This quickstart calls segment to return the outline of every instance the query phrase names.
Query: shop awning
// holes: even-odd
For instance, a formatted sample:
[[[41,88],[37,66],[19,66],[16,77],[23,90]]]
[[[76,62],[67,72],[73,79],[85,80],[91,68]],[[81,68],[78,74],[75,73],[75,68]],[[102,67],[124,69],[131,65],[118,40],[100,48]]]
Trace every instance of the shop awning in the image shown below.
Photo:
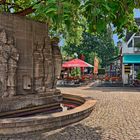
[[[140,54],[126,54],[124,55],[123,56],[123,64],[140,64]]]

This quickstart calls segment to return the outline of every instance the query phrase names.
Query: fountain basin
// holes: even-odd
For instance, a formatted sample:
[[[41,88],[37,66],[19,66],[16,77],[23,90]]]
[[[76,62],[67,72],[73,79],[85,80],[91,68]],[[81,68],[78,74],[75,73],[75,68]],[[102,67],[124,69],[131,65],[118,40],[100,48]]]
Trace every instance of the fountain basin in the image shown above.
[[[18,137],[23,137],[23,135],[36,134],[34,133],[40,132],[45,132],[60,128],[65,126],[79,121],[89,116],[94,107],[94,106],[96,102],[95,100],[84,97],[86,96],[73,95],[67,94],[63,94],[63,97],[64,101],[72,101],[74,104],[81,105],[73,109],[62,112],[52,113],[43,115],[39,115],[28,117],[20,117],[14,118],[0,119],[0,136],[3,137],[11,137],[15,136]]]

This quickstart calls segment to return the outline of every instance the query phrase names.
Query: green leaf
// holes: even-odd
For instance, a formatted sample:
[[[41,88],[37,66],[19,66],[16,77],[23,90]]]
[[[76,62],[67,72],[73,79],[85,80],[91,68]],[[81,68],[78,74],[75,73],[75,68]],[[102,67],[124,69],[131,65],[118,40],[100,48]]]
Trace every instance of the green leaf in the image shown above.
[[[52,13],[56,13],[57,11],[57,9],[55,8],[50,8],[44,12],[47,14]]]

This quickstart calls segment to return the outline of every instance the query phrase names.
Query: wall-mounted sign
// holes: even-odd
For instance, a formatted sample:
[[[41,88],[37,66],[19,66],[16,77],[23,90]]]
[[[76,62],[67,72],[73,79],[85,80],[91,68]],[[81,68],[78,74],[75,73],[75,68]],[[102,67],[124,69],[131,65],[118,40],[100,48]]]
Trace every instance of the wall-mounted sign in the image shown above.
[[[124,65],[124,70],[125,74],[130,74],[131,66],[129,65]]]

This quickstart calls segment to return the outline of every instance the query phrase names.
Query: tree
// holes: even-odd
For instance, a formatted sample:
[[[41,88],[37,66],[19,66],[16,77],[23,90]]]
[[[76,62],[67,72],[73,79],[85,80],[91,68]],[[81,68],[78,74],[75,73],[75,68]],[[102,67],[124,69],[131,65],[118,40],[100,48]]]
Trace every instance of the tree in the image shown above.
[[[66,56],[66,52],[68,56],[74,56],[72,55],[76,52],[80,58],[81,54],[83,54],[84,55],[86,59],[85,60],[90,63],[93,64],[94,57],[97,56],[100,58],[100,63],[102,67],[104,67],[109,59],[114,58],[114,56],[117,56],[118,54],[117,48],[114,45],[114,43],[112,37],[112,33],[109,27],[107,31],[106,29],[106,32],[96,35],[92,35],[92,34],[85,32],[83,34],[83,39],[80,45],[72,44],[70,43],[63,47],[63,52],[64,50]]]
[[[134,20],[133,13],[133,9],[136,8],[140,8],[140,1],[138,0],[83,0],[70,0],[72,1],[66,0],[1,0],[0,3],[0,11],[8,12],[19,15],[24,16],[40,21],[46,22],[48,25],[53,36],[54,35],[63,35],[63,37],[67,40],[71,42],[76,42],[77,40],[81,40],[81,35],[83,31],[82,25],[86,25],[86,30],[89,32],[98,32],[98,33],[103,31],[105,30],[107,25],[112,24],[113,24],[116,30],[115,30],[120,36],[121,37],[123,36],[126,30],[130,30],[137,31],[137,27]]]

